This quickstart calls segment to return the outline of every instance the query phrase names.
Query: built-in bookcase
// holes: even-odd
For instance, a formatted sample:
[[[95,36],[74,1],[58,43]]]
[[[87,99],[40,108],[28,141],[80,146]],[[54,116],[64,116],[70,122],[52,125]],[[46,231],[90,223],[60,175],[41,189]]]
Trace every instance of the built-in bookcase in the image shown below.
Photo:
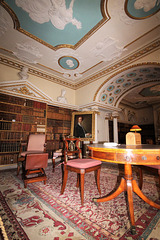
[[[50,154],[50,156],[52,152],[60,148],[63,148],[63,138],[69,135],[70,135],[71,129],[71,122],[72,114],[73,110],[67,109],[62,108],[53,106],[47,106],[47,127],[46,131],[47,141],[47,145],[48,151]]]
[[[26,142],[30,133],[36,133],[45,134],[46,120],[46,104],[41,102],[34,101],[27,99],[12,96],[4,94],[0,94],[0,164],[2,165],[9,164],[17,162],[17,158],[19,151],[21,141],[22,142]]]
[[[54,151],[60,148],[63,148],[63,137],[70,135],[71,125],[71,119],[73,110],[61,108],[62,107],[49,106],[45,103],[17,97],[5,94],[0,94],[0,165],[12,164],[17,162],[17,158],[21,142],[27,142],[28,135],[32,133],[39,134],[46,134],[46,140],[47,144],[46,146],[46,150],[49,154],[50,159]]]

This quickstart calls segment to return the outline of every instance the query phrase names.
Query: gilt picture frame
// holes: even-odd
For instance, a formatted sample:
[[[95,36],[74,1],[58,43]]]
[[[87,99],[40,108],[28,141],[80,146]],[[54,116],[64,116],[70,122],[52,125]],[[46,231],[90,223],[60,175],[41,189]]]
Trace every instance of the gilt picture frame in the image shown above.
[[[72,113],[71,130],[71,136],[77,137],[80,138],[81,141],[94,141],[95,139],[95,112],[93,111],[87,111],[83,112],[74,112]],[[75,133],[76,126],[78,123],[78,118],[81,117],[82,117],[82,125],[84,129],[86,134],[85,135],[87,136],[83,137],[77,136]]]

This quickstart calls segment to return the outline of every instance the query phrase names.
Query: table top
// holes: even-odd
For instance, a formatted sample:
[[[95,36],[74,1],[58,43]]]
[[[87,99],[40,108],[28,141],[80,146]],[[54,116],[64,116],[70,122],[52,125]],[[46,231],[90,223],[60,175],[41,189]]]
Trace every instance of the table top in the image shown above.
[[[160,165],[160,145],[150,145],[146,144],[136,145],[129,145],[119,144],[116,146],[107,146],[103,144],[100,144],[96,143],[94,144],[88,145],[88,148],[91,152],[91,157],[98,160],[117,163],[126,164],[126,163],[136,165]]]

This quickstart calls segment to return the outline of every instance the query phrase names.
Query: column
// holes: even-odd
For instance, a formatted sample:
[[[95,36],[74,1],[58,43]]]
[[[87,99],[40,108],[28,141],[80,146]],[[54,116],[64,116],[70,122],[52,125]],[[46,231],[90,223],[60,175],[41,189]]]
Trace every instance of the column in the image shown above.
[[[118,124],[117,120],[118,116],[118,112],[114,111],[116,112],[112,112],[113,122],[113,130],[114,142],[118,143]]]
[[[109,134],[109,124],[110,114],[106,114],[105,116],[105,120],[106,134],[106,141],[109,142],[110,141]]]

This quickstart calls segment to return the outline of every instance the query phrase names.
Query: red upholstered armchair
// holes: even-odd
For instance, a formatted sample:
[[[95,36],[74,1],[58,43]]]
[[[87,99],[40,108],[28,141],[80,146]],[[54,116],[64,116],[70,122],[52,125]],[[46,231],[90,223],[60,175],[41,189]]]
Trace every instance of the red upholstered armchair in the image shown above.
[[[63,182],[61,190],[61,194],[63,194],[66,186],[68,174],[68,171],[76,172],[77,174],[77,187],[80,187],[81,198],[81,202],[82,206],[84,202],[84,179],[85,173],[93,171],[95,171],[97,186],[99,192],[101,195],[100,184],[100,175],[101,165],[101,161],[96,160],[92,159],[82,159],[81,156],[81,150],[79,147],[79,145],[80,139],[76,138],[68,138],[64,139],[65,146],[64,155],[64,169]],[[78,158],[77,159],[69,160],[68,162],[68,157],[73,156],[73,155],[77,155]]]
[[[45,152],[45,146],[46,146],[45,144],[46,138],[45,134],[30,134],[28,138],[28,143],[22,143],[20,147],[20,150],[19,155],[17,159],[17,175],[19,175],[20,167],[20,163],[22,163],[25,159],[26,154],[37,153],[41,153]],[[22,151],[24,147],[28,147],[26,149],[26,151]]]
[[[31,183],[40,181],[44,181],[44,184],[46,184],[47,177],[45,173],[45,168],[47,167],[48,163],[48,153],[34,153],[30,154],[26,154],[25,159],[25,160],[23,163],[23,169],[24,187],[26,188],[28,183]]]

